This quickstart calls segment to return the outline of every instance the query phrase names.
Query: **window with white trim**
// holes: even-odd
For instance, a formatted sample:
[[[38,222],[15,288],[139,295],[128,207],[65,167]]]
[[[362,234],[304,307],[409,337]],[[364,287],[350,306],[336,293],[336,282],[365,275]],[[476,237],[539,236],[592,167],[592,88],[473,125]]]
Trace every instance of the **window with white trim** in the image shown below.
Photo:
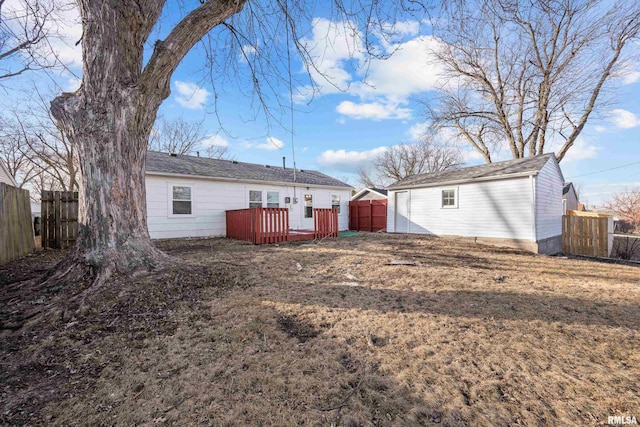
[[[270,208],[279,208],[279,192],[273,191],[268,191],[267,194],[267,207]]]
[[[253,190],[249,190],[249,207],[252,208],[258,208],[262,207],[262,191]]]
[[[331,203],[332,209],[337,209],[339,215],[340,211],[340,195],[334,194],[332,194],[331,197]]]
[[[453,188],[451,189],[446,189],[442,190],[442,196],[441,203],[442,208],[457,208],[458,204],[457,189]]]
[[[172,188],[172,215],[193,215],[192,196],[192,186],[177,186],[173,185]]]
[[[313,198],[312,194],[304,194],[304,205],[305,211],[304,209],[305,214],[304,217],[307,218],[312,218],[313,216]]]

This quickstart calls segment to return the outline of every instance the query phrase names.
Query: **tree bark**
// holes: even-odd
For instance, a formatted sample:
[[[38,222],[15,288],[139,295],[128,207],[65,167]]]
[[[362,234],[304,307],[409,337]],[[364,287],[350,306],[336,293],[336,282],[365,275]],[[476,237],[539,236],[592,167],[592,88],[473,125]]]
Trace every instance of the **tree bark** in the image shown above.
[[[168,258],[151,243],[147,227],[145,179],[146,154],[148,139],[160,105],[170,95],[170,78],[177,65],[196,42],[215,26],[242,9],[243,1],[225,0],[203,2],[174,28],[165,41],[158,41],[148,65],[143,69],[143,48],[160,14],[165,2],[153,0],[139,0],[135,2],[96,2],[92,0],[79,0],[83,24],[83,83],[76,93],[64,93],[51,102],[51,111],[59,126],[77,149],[80,169],[79,234],[75,248],[66,261],[68,268],[58,268],[66,278],[86,277],[88,268],[92,279],[102,282],[115,270],[125,273],[152,268]]]

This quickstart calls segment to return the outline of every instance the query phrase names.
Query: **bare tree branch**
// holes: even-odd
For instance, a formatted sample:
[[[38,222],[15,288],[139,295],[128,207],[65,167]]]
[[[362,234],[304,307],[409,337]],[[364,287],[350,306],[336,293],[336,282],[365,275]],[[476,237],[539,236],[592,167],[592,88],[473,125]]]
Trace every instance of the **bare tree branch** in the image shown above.
[[[610,4],[598,1],[581,2],[573,0],[524,2],[497,0],[483,0],[476,2],[454,1],[444,6],[444,15],[433,32],[442,39],[442,46],[432,53],[446,69],[447,82],[442,88],[442,94],[428,112],[434,127],[453,129],[490,163],[490,151],[497,147],[508,147],[514,159],[548,152],[549,140],[562,140],[556,147],[558,160],[562,160],[583,130],[590,117],[603,101],[603,91],[623,59],[629,56],[631,42],[638,39],[640,28],[640,3],[623,0]]]

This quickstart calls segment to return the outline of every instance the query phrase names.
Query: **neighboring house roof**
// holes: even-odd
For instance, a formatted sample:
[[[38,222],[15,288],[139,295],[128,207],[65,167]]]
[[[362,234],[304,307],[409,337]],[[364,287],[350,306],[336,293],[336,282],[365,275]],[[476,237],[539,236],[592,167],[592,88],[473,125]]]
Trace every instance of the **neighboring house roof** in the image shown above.
[[[437,172],[413,175],[398,181],[386,188],[389,190],[393,190],[405,188],[438,185],[449,183],[460,183],[481,180],[497,179],[532,174],[536,174],[544,167],[548,160],[556,156],[552,153],[518,159],[456,169],[450,169]]]
[[[357,200],[365,194],[365,193],[370,192],[378,193],[378,194],[386,199],[387,197],[387,190],[385,189],[373,188],[364,188],[359,191],[352,196],[350,200]]]
[[[0,182],[3,182],[10,185],[17,187],[17,183],[13,177],[2,163],[0,163]]]
[[[229,160],[224,160],[156,152],[148,150],[146,168],[147,173],[178,175],[185,175],[232,180],[258,181],[333,187],[352,188],[350,185],[322,173],[315,171],[299,169],[295,171],[291,168],[247,163]]]
[[[563,186],[563,196],[565,196],[570,190],[573,185],[572,182],[565,182]],[[575,189],[574,190],[575,192]]]

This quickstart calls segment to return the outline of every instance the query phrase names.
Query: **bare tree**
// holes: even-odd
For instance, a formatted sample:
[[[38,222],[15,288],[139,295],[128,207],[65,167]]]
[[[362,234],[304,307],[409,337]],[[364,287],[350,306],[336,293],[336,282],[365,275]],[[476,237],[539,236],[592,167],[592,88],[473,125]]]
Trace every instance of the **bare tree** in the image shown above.
[[[360,182],[367,187],[384,187],[394,182],[412,175],[440,171],[458,167],[464,163],[461,152],[455,147],[447,145],[440,145],[433,143],[432,139],[427,137],[418,143],[394,145],[377,156],[372,163],[372,172],[363,167],[358,170]]]
[[[75,249],[59,268],[60,273],[49,280],[77,280],[90,275],[98,286],[116,269],[126,273],[152,267],[166,259],[166,255],[154,247],[148,234],[144,175],[148,141],[160,105],[169,96],[171,78],[178,65],[195,44],[204,38],[207,42],[204,46],[210,74],[221,79],[236,79],[230,68],[245,67],[250,75],[248,88],[262,107],[269,105],[269,92],[277,99],[276,84],[280,81],[289,81],[292,74],[282,70],[291,69],[289,44],[296,47],[306,65],[313,68],[313,62],[300,39],[311,24],[313,5],[306,2],[231,0],[214,0],[186,3],[172,11],[174,16],[182,11],[186,12],[163,40],[151,41],[150,37],[161,16],[165,1],[140,0],[135,2],[98,2],[90,0],[78,0],[83,24],[83,82],[76,92],[62,94],[51,103],[51,110],[60,127],[78,151],[81,179],[79,234]],[[378,36],[401,15],[403,2],[345,2],[336,0],[329,10],[335,19],[354,29],[353,36],[359,38],[364,51],[371,51],[368,41]],[[148,60],[144,62],[145,45],[154,46]],[[414,1],[406,1],[412,8],[419,4]]]
[[[204,148],[203,153],[204,156],[209,158],[216,159],[222,159],[231,160],[234,158],[230,155],[228,147],[224,146],[215,145],[211,145]]]
[[[207,134],[204,130],[201,122],[193,121],[189,121],[181,117],[172,119],[168,119],[160,118],[156,121],[156,125],[152,131],[149,141],[149,149],[162,152],[180,154],[195,154],[197,151],[198,157],[201,152],[203,156],[216,159],[230,159],[228,147],[224,146],[207,144]]]
[[[30,151],[28,140],[29,136],[24,133],[18,123],[6,117],[0,116],[0,160],[18,184],[19,188],[23,188],[39,176],[41,169],[33,160],[34,154]]]
[[[190,154],[197,148],[199,143],[206,137],[206,133],[203,131],[202,122],[190,121],[180,117],[172,119],[166,119],[161,117],[156,121],[156,125],[153,129],[149,141],[149,149],[162,152],[181,154]]]
[[[614,194],[611,200],[609,200],[603,203],[603,207],[615,213],[624,219],[630,222],[634,228],[638,229],[640,225],[640,188],[627,190]]]
[[[33,71],[56,67],[61,65],[56,53],[50,44],[52,38],[58,38],[56,20],[61,20],[57,13],[70,7],[70,1],[54,0],[17,0],[10,2],[0,0],[0,81],[22,74],[28,71]]]
[[[491,155],[497,148],[506,147],[514,158],[545,153],[554,137],[560,142],[556,158],[562,160],[584,128],[590,116],[598,110],[605,87],[624,60],[640,30],[640,2],[624,0],[614,2],[567,0],[546,0],[527,2],[512,0],[482,0],[478,2],[454,1],[445,5],[443,18],[436,22],[435,34],[443,40],[440,49],[432,52],[444,69],[445,82],[441,97],[430,108],[430,119],[436,127],[450,128],[482,155],[488,164],[492,161]]]

